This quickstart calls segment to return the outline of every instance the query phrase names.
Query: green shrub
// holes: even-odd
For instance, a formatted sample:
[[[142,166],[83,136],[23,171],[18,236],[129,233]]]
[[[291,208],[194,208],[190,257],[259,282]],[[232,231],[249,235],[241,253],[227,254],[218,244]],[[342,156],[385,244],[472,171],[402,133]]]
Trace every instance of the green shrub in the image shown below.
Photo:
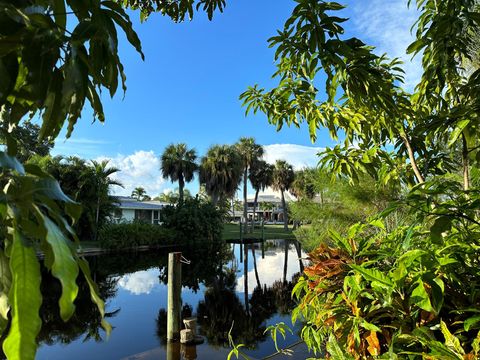
[[[464,191],[452,181],[432,180],[414,188],[402,202],[395,204],[368,223],[358,223],[349,228],[345,236],[331,230],[329,239],[309,255],[312,264],[305,269],[293,292],[299,303],[291,316],[306,321],[301,334],[307,345],[315,351],[326,352],[338,359],[368,359],[382,354],[382,359],[480,359],[480,261],[478,256],[480,247],[480,228],[477,214],[480,195],[478,190]],[[385,217],[399,206],[411,208],[410,220],[388,231],[385,225]]]
[[[174,207],[170,206],[164,209],[162,213],[163,227],[173,230],[178,243],[186,244],[190,244],[212,242],[217,242],[221,241],[222,237],[224,214],[209,202],[196,198],[194,199],[188,199]]]
[[[139,246],[148,245],[154,246],[159,245],[170,245],[175,244],[175,238],[174,233],[171,229],[166,229],[161,226],[138,222],[134,222],[132,223],[122,223],[116,224],[112,223],[104,225],[99,232],[99,236],[98,239],[102,247],[112,249],[134,248]]]

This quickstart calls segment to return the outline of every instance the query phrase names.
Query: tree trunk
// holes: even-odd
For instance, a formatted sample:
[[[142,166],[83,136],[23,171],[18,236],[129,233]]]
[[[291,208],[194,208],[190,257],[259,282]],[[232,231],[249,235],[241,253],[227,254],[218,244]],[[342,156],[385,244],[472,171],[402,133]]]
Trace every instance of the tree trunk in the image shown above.
[[[95,234],[94,239],[96,242],[98,235],[99,217],[100,205],[100,196],[97,196],[97,202],[96,215],[95,230]]]
[[[285,244],[284,248],[285,252],[284,264],[283,277],[283,284],[286,284],[287,280],[287,276],[288,260],[288,251],[289,245],[287,240],[284,240],[284,244]]]
[[[219,198],[218,194],[214,192],[212,195],[212,203],[215,207],[218,204]]]
[[[185,184],[184,179],[182,174],[180,177],[179,175],[179,204],[182,203],[183,203],[184,197],[184,188]]]
[[[301,245],[299,241],[297,239],[294,243],[296,250],[299,262],[300,272],[303,273],[304,269],[304,265],[302,260],[301,249]]]
[[[248,171],[248,167],[245,167],[244,171],[243,188],[243,192],[244,208],[244,212],[243,217],[244,215],[244,220],[245,224],[247,223],[248,213],[247,194],[247,189]]]
[[[468,150],[468,146],[466,138],[463,132],[462,134],[462,142],[463,146],[462,151],[463,173],[463,184],[464,190],[469,190],[470,186],[470,174],[469,165]]]
[[[418,168],[415,157],[413,149],[406,135],[404,134],[399,135],[402,139],[407,149],[408,154],[411,165],[418,182],[419,183],[424,183],[425,181],[423,177]]]
[[[288,229],[288,217],[286,205],[284,194],[284,192],[285,191],[281,190],[281,197],[283,210],[284,230],[287,231]]]
[[[259,191],[259,189],[257,189],[255,194],[253,210],[253,214],[252,223],[251,232],[253,233],[254,230],[255,218],[257,203]]]
[[[243,265],[244,269],[244,298],[246,313],[249,314],[249,305],[248,284],[248,247],[246,243],[243,248],[244,254],[244,259],[243,257],[244,263]]]
[[[254,266],[254,270],[257,283],[257,288],[258,286],[261,290],[261,285],[259,277],[257,265],[256,260],[255,251],[253,245],[252,246],[251,250],[252,252],[253,262]]]

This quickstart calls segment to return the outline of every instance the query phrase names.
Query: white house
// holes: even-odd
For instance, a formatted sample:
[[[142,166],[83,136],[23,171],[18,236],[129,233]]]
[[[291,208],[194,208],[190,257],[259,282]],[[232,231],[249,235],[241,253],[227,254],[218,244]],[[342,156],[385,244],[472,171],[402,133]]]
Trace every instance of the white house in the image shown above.
[[[267,222],[278,223],[283,223],[283,210],[281,200],[281,194],[278,192],[269,191],[260,193],[257,200],[256,208],[254,210],[254,198],[248,198],[247,201],[248,221],[250,221],[254,215],[256,221],[263,220]],[[230,214],[235,221],[239,221],[243,216],[243,210],[236,210],[232,213],[230,209]],[[288,192],[284,193],[286,203],[296,201],[296,198]]]
[[[139,221],[148,222],[152,224],[161,224],[161,210],[170,204],[158,201],[140,201],[134,198],[128,197],[117,197],[118,203],[112,217],[115,222],[128,222]]]

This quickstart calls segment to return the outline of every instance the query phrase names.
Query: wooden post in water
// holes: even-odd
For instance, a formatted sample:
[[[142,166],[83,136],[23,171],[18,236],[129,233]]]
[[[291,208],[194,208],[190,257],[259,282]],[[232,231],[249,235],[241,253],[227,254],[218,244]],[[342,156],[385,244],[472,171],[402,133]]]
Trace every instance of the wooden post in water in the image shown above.
[[[169,253],[168,262],[168,293],[167,316],[167,341],[174,341],[179,340],[181,311],[181,275],[181,252],[173,252]]]
[[[167,360],[179,360],[181,359],[180,348],[180,342],[176,341],[176,342],[167,341]]]

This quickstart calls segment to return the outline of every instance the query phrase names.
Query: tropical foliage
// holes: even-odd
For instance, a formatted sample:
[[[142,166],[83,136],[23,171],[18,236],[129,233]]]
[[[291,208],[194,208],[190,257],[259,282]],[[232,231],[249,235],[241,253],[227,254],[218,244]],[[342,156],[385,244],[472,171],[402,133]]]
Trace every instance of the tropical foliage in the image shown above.
[[[54,144],[53,140],[47,139],[39,140],[40,127],[36,124],[29,120],[26,120],[17,125],[12,131],[10,135],[15,141],[17,149],[17,159],[22,162],[24,162],[33,156],[45,156],[49,155],[50,151]],[[7,138],[0,133],[0,141],[2,144],[6,144]],[[0,125],[4,126],[3,121]]]
[[[179,188],[179,202],[181,203],[184,199],[184,192],[185,182],[189,182],[193,180],[194,175],[198,168],[196,161],[197,157],[195,149],[188,149],[186,144],[181,143],[179,144],[172,144],[166,147],[161,157],[161,170],[163,178],[167,179],[168,178],[173,182],[178,180]]]
[[[154,200],[155,200],[167,203],[173,205],[178,203],[179,199],[179,189],[177,188],[173,191],[165,192],[154,198]],[[193,197],[189,190],[188,189],[184,189],[184,199],[189,199]]]
[[[219,243],[222,239],[222,234],[224,217],[224,213],[213,205],[210,201],[206,201],[196,198],[187,199],[175,206],[168,206],[162,210],[163,227],[173,230],[175,234],[175,241],[179,244],[184,244],[205,246],[210,243]]]
[[[480,23],[480,16],[474,0],[416,0],[420,18],[415,25],[415,41],[407,48],[407,53],[422,57],[423,74],[412,95],[402,88],[403,72],[399,61],[378,55],[360,40],[346,36],[342,23],[347,20],[335,15],[344,6],[335,2],[306,0],[299,2],[282,30],[269,41],[276,51],[278,85],[269,91],[256,86],[241,94],[248,111],[262,111],[279,130],[284,124],[298,126],[305,121],[309,126],[311,138],[315,140],[317,128],[326,128],[334,139],[342,137],[342,144],[325,150],[320,161],[333,173],[347,176],[353,184],[366,174],[383,184],[401,187],[406,192],[405,198],[367,223],[353,225],[345,236],[332,232],[329,240],[311,255],[313,264],[293,291],[301,303],[293,316],[301,315],[306,323],[301,335],[312,349],[338,359],[380,358],[473,359],[480,357],[478,312],[480,287],[478,280],[479,220],[478,215],[479,189],[472,184],[471,170],[476,168],[480,152],[478,145],[478,108],[480,71],[475,68],[465,71],[464,63],[473,66],[471,51]],[[384,218],[399,206],[406,208],[411,216],[386,232]],[[326,79],[326,96],[321,96],[317,84]]]
[[[300,239],[305,250],[310,251],[330,238],[330,230],[334,230],[345,236],[348,231],[349,227],[358,222],[365,221],[371,216],[385,209],[392,201],[400,199],[402,195],[397,189],[377,183],[368,176],[361,176],[356,184],[352,185],[346,177],[339,177],[332,180],[326,169],[305,169],[295,173],[295,179],[290,190],[297,198],[297,201],[289,203],[289,208],[292,222],[307,226],[301,226],[295,230],[295,235]],[[387,229],[392,229],[400,222],[406,220],[407,215],[403,208],[398,208],[385,219],[385,225]]]
[[[277,160],[273,171],[273,175],[272,188],[281,192],[281,198],[283,213],[284,229],[288,231],[288,212],[286,203],[285,198],[285,191],[289,190],[293,183],[294,179],[294,172],[292,166],[283,160]]]
[[[242,165],[242,160],[233,146],[225,145],[216,145],[209,148],[206,155],[201,160],[199,182],[204,185],[206,193],[210,196],[214,205],[217,205],[218,201],[222,202],[234,196],[237,190],[241,180],[243,166]]]
[[[135,187],[131,194],[131,197],[136,199],[139,201],[145,201],[150,200],[150,196],[147,194],[146,190],[142,187]]]
[[[128,249],[133,249],[140,246],[153,246],[151,247],[177,244],[175,242],[174,230],[166,229],[161,226],[157,225],[139,222],[135,222],[131,223],[121,223],[117,224],[113,223],[109,223],[103,226],[99,233],[98,240],[102,248],[123,250]]]
[[[102,88],[111,96],[115,95],[119,84],[126,90],[124,69],[118,53],[118,31],[126,35],[127,40],[143,58],[140,42],[122,5],[141,9],[144,17],[156,9],[176,21],[182,21],[187,13],[191,19],[195,5],[211,17],[215,10],[223,11],[224,1],[211,0],[164,2],[137,1],[133,2],[58,0],[60,1],[24,0],[14,2],[1,0],[0,5],[0,97],[0,137],[7,145],[6,151],[0,152],[1,181],[3,185],[0,204],[0,220],[3,238],[0,254],[2,268],[0,292],[1,311],[0,332],[6,336],[2,348],[9,359],[34,359],[36,351],[36,339],[41,323],[39,311],[42,301],[40,286],[40,263],[36,256],[36,249],[42,249],[45,254],[44,266],[62,283],[62,293],[59,303],[62,320],[67,321],[75,311],[74,302],[78,292],[76,278],[81,270],[87,281],[92,300],[96,303],[103,318],[104,306],[90,277],[87,263],[76,254],[74,242],[77,237],[72,229],[80,214],[80,207],[64,194],[55,180],[38,166],[31,164],[24,166],[15,158],[18,148],[14,130],[26,115],[41,115],[40,141],[55,139],[66,122],[68,138],[88,101],[93,110],[94,118],[103,122],[105,117],[99,93]],[[103,321],[104,328],[108,330],[109,326]]]
[[[77,222],[72,226],[80,240],[95,240],[98,229],[108,222],[110,216],[114,210],[116,205],[116,199],[110,194],[113,186],[121,186],[121,184],[110,177],[118,171],[117,168],[108,166],[108,161],[92,161],[88,162],[77,157],[38,157],[34,156],[28,162],[28,164],[36,164],[54,177],[59,183],[65,194],[82,206],[82,212]]]
[[[253,206],[255,212],[257,205],[259,192],[264,190],[273,184],[274,166],[262,160],[257,160],[259,161],[254,162],[250,171],[249,178],[252,186],[255,191],[255,196]],[[255,214],[252,218],[252,229],[254,228]]]
[[[255,138],[241,137],[235,146],[242,159],[243,169],[243,190],[244,212],[243,216],[245,221],[247,220],[248,214],[247,192],[247,188],[249,172],[251,172],[253,165],[263,157],[264,151],[263,147],[255,142]]]

